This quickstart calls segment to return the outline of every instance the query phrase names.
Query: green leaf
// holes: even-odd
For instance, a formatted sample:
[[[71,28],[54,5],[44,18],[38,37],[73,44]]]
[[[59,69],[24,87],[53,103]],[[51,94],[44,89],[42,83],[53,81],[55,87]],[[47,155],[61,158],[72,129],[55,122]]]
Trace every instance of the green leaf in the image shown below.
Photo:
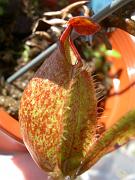
[[[28,62],[29,60],[30,47],[28,45],[24,45],[24,50],[22,54],[23,57],[25,62]]]
[[[114,50],[107,50],[105,53],[106,56],[109,56],[117,58],[121,58],[121,54],[117,51],[113,49]]]
[[[82,164],[80,168],[80,174],[84,172],[96,163],[102,156],[115,149],[115,147],[119,147],[124,144],[127,143],[133,136],[135,139],[135,110],[133,110],[129,112],[124,116],[115,124],[100,137],[99,139],[90,150],[87,157],[82,163]]]
[[[100,52],[105,53],[107,50],[105,44],[101,44],[103,45],[100,45],[99,50]]]
[[[1,17],[4,13],[4,11],[3,7],[0,7],[0,15]]]

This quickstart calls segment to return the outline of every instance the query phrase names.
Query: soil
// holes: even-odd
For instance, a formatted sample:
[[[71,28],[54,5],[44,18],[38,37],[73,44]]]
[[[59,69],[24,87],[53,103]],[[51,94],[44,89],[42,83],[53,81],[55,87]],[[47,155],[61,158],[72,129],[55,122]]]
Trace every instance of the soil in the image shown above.
[[[29,40],[32,44],[32,42],[36,42],[36,45],[30,48],[29,52],[27,52],[28,54],[28,60],[25,59],[24,54],[23,56],[24,51],[20,50],[21,55],[14,59],[10,59],[10,61],[5,61],[4,57],[5,57],[8,52],[9,57],[7,57],[8,60],[10,56],[14,55],[11,53],[13,52],[6,51],[0,52],[1,57],[2,59],[0,62],[0,107],[4,108],[10,115],[16,119],[18,119],[18,110],[19,104],[23,91],[31,78],[33,77],[34,73],[38,67],[39,65],[38,66],[33,68],[20,77],[15,80],[11,83],[7,83],[6,80],[8,77],[24,66],[33,58],[37,55],[51,43],[49,43],[43,39],[41,42],[41,39],[36,37],[37,38],[34,37]],[[24,42],[21,42],[23,46],[28,40]],[[40,43],[40,47],[39,49],[38,43]],[[16,63],[13,62],[15,61]]]

